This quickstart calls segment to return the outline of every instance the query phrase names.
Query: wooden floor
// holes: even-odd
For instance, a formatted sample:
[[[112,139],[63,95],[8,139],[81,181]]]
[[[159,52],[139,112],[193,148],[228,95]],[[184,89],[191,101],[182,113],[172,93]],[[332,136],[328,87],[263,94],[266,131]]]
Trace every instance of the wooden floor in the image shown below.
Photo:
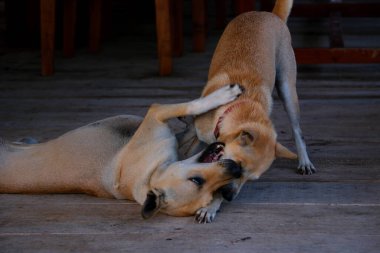
[[[268,172],[259,180],[246,185],[236,200],[223,206],[214,223],[205,225],[196,224],[193,217],[181,218],[158,215],[150,220],[142,220],[139,205],[132,202],[96,198],[83,195],[0,195],[0,252],[218,252],[351,252],[380,253],[380,65],[351,65],[329,66],[299,66],[298,89],[302,114],[302,126],[312,159],[319,171],[316,175],[302,176],[295,173],[297,162],[284,160],[276,161]],[[9,140],[30,136],[42,141],[59,136],[65,132],[92,121],[119,114],[134,114],[143,115],[152,102],[169,103],[189,100],[199,96],[207,75],[209,62],[219,34],[213,34],[208,39],[208,51],[201,54],[191,53],[188,47],[184,57],[175,59],[174,76],[161,78],[156,75],[157,63],[154,40],[134,37],[123,37],[106,43],[100,55],[91,55],[81,49],[74,59],[64,59],[57,53],[56,76],[43,78],[39,76],[39,54],[35,51],[20,51],[0,55],[0,136]],[[281,141],[294,150],[289,125],[281,105],[276,98],[274,107],[273,118]]]

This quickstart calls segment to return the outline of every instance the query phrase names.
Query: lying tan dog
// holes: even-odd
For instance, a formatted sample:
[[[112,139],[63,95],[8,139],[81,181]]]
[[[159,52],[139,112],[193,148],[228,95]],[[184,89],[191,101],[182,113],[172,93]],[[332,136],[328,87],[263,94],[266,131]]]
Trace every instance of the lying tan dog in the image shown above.
[[[136,116],[118,116],[99,121],[74,130],[46,143],[29,145],[25,144],[14,145],[0,140],[0,193],[84,193],[102,197],[134,200],[143,205],[142,216],[147,219],[160,210],[167,214],[177,216],[185,216],[192,215],[199,209],[208,205],[212,199],[213,193],[233,179],[241,177],[241,167],[231,160],[219,160],[224,150],[219,144],[214,144],[201,153],[183,161],[177,161],[177,140],[166,122],[172,118],[187,115],[195,115],[203,113],[232,101],[242,93],[238,85],[230,85],[221,88],[207,96],[187,103],[168,105],[152,105],[144,119]]]
[[[241,179],[236,181],[233,187],[236,195],[245,181],[259,178],[270,166],[275,158],[280,157],[294,159],[298,158],[295,154],[276,141],[276,133],[270,118],[272,106],[272,89],[276,87],[290,120],[297,149],[299,162],[298,171],[302,174],[312,174],[315,169],[308,156],[299,123],[299,108],[296,90],[296,64],[289,31],[286,25],[286,21],[291,9],[293,1],[287,0],[277,0],[272,13],[262,12],[250,12],[242,14],[230,22],[219,41],[211,62],[207,84],[203,91],[202,96],[206,96],[217,89],[229,83],[239,83],[245,90],[244,94],[231,104],[223,106],[197,117],[195,125],[198,138],[205,143],[211,143],[217,140],[225,143],[224,156],[241,164],[244,170],[244,175]],[[198,219],[211,222],[219,208],[222,198],[216,196],[212,204],[198,211]]]

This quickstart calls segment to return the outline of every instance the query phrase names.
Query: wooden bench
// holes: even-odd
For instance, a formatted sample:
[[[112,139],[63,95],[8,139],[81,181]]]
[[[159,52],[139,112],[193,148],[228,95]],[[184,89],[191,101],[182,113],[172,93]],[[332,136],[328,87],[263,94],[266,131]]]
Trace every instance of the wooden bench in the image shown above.
[[[343,0],[330,0],[330,2],[320,3],[309,3],[299,4],[295,3],[292,10],[291,15],[293,17],[301,17],[316,18],[320,17],[329,18],[329,33],[330,47],[328,48],[295,48],[295,52],[298,64],[319,64],[342,63],[380,63],[380,48],[345,48],[343,34],[341,27],[341,17],[376,17],[380,18],[380,3],[365,3],[361,2],[355,3],[344,3]],[[273,7],[273,2],[266,0],[262,0],[261,3],[262,9],[266,11],[271,11]]]

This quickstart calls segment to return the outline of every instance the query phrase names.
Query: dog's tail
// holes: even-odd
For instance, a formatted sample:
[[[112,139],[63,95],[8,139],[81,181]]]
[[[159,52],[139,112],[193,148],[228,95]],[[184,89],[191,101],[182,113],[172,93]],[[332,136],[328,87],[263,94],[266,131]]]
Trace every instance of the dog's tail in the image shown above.
[[[286,22],[289,15],[291,11],[291,9],[293,5],[293,0],[276,0],[275,5],[272,11],[272,13],[273,13],[279,17],[285,22]]]

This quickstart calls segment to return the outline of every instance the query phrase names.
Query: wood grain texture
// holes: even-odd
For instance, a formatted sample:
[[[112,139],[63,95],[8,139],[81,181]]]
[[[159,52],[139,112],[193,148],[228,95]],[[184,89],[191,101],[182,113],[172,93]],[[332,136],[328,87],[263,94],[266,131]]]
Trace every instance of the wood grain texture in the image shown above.
[[[380,237],[378,231],[380,206],[342,206],[323,204],[250,204],[234,203],[224,206],[215,223],[207,225],[196,224],[192,218],[174,218],[160,214],[150,221],[144,221],[138,217],[140,208],[137,204],[121,203],[117,201],[106,201],[80,196],[81,203],[57,201],[57,196],[52,195],[44,200],[50,202],[49,206],[28,202],[29,196],[20,197],[6,208],[2,207],[1,218],[7,220],[0,228],[0,238],[3,248],[12,250],[4,252],[34,252],[47,250],[57,252],[64,252],[68,250],[100,252],[109,251],[148,252],[146,251],[175,252],[179,249],[184,252],[245,252],[249,251],[284,252],[306,251],[311,252],[323,251],[328,252],[339,249],[339,252],[376,252]],[[66,200],[77,200],[78,196],[72,196]],[[8,198],[3,196],[2,200]]]

